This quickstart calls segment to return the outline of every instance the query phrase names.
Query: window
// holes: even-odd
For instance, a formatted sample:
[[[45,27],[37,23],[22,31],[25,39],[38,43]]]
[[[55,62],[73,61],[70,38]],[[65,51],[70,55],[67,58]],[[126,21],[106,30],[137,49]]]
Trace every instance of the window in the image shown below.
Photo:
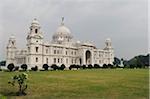
[[[38,52],[38,47],[35,47],[37,54]]]
[[[66,63],[68,63],[68,59],[66,59]]]
[[[12,41],[12,45],[14,45],[14,41]]]
[[[56,63],[56,58],[54,58],[54,63]]]
[[[57,50],[57,54],[59,54],[59,50]]]
[[[35,29],[35,33],[38,33],[38,29]]]
[[[46,49],[46,53],[48,53],[48,49]]]
[[[46,62],[48,65],[48,58],[46,58]]]
[[[59,59],[58,57],[58,64],[60,60]]]
[[[28,51],[30,52],[30,47],[28,47]]]
[[[38,58],[36,56],[36,62],[38,62]]]
[[[67,52],[66,50],[66,54],[67,56]]]
[[[101,60],[99,60],[100,65],[101,64]]]
[[[63,59],[61,57],[61,63],[63,63]]]
[[[56,54],[56,50],[54,50],[54,54]]]
[[[74,55],[76,55],[76,51],[75,50]]]

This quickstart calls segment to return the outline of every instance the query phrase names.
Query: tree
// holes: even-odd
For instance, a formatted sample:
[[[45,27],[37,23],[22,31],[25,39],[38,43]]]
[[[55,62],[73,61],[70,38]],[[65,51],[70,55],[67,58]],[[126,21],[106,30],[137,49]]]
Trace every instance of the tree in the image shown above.
[[[49,66],[47,64],[43,64],[43,66],[44,70],[48,70]]]
[[[10,70],[8,71],[12,71],[14,68],[15,67],[13,63],[11,63],[6,67]]]
[[[6,65],[6,61],[1,61],[0,64],[0,66],[5,66]]]
[[[26,64],[22,64],[21,67],[25,72],[27,69],[27,65]]]
[[[63,63],[60,67],[60,70],[64,70],[66,67]]]
[[[27,88],[26,80],[28,77],[29,76],[25,73],[20,74],[16,75],[15,75],[12,80],[13,81],[9,81],[8,83],[14,86],[15,86],[16,81],[17,82],[19,89],[17,93],[17,95],[21,96],[22,95],[26,95],[25,91]]]
[[[114,60],[113,64],[117,66],[120,66],[118,65],[122,62],[121,61],[119,58],[115,57],[114,56]]]

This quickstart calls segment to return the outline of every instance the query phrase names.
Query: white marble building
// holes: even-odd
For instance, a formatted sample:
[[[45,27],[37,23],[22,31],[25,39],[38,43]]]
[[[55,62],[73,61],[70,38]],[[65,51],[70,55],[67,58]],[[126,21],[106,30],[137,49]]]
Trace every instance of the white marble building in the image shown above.
[[[16,41],[14,36],[11,36],[10,38],[7,46],[6,65],[7,65],[14,62],[15,66],[19,66],[22,64],[27,64],[29,69],[32,67],[37,66],[38,66],[39,69],[42,69],[43,64],[48,64],[50,67],[52,64],[56,64],[60,66],[61,64],[65,64],[66,67],[68,67],[72,64],[84,65],[93,64],[91,65],[98,64],[101,66],[104,64],[112,64],[114,60],[114,51],[112,47],[112,44],[110,39],[106,39],[104,49],[102,49],[96,48],[96,46],[89,42],[86,42],[74,41],[70,30],[66,27],[62,17],[62,21],[60,25],[57,29],[55,33],[53,34],[52,41],[51,41],[48,43],[44,42],[43,32],[42,34],[41,29],[39,22],[38,23],[37,19],[34,19],[31,24],[29,33],[27,35],[27,39],[26,37],[27,42],[26,49],[18,49],[16,46]]]

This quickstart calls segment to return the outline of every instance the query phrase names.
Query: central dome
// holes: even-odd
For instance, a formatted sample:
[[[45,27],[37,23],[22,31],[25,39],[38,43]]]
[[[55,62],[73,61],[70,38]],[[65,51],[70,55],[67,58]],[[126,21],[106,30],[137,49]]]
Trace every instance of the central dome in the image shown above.
[[[66,26],[62,25],[61,26],[60,25],[56,31],[56,33],[61,34],[70,34],[71,32],[70,31]]]
[[[67,28],[64,24],[63,20],[65,19],[63,17],[62,20],[61,24],[57,29],[53,36],[53,41],[56,42],[60,43],[65,42],[70,42],[72,38],[71,31],[70,32],[69,28]]]

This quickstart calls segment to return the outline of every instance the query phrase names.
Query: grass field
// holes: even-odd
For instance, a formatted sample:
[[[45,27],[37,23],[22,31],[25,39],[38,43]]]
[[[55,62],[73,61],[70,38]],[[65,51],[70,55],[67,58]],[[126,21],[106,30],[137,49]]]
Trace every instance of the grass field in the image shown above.
[[[97,69],[93,69],[91,70],[76,70],[72,71],[68,70],[66,71],[42,71],[36,72],[30,71],[32,72],[27,72],[29,77],[28,82],[28,89],[26,90],[27,94],[26,96],[14,96],[14,92],[16,92],[18,87],[14,87],[10,85],[8,85],[8,82],[12,76],[22,72],[0,72],[0,94],[12,99],[149,99],[149,76],[148,69]]]

